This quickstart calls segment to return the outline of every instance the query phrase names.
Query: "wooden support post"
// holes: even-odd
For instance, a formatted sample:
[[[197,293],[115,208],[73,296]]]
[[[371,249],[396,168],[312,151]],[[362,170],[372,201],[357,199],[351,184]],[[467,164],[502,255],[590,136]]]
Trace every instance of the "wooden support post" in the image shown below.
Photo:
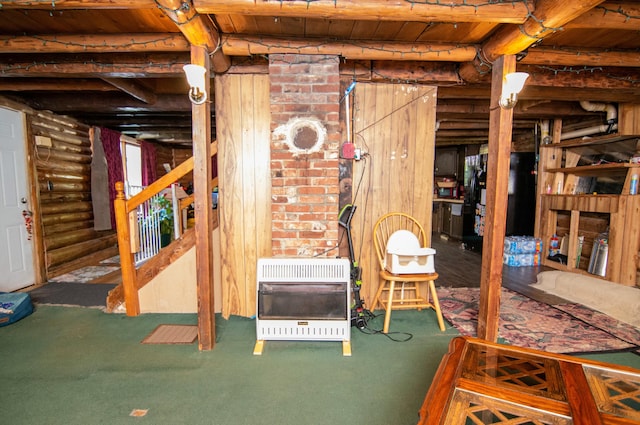
[[[510,160],[513,110],[500,108],[499,103],[505,75],[515,71],[516,65],[515,55],[508,55],[499,58],[493,63],[490,108],[489,141],[489,155],[487,163],[486,223],[483,244],[478,325],[478,337],[493,342],[497,342],[502,278],[504,240],[506,225],[506,215],[508,200],[508,188]]]
[[[193,172],[194,186],[195,222],[196,273],[198,301],[198,337],[200,350],[212,350],[215,344],[215,322],[213,276],[213,254],[212,187],[211,147],[210,143],[211,137],[211,103],[208,101],[200,105],[192,104],[192,115],[193,152],[194,164]],[[205,47],[197,46],[191,46],[191,63],[204,66],[207,71],[205,88],[208,99],[211,99],[210,92],[210,61],[208,53]]]
[[[127,316],[136,316],[140,314],[140,309],[136,273],[133,254],[131,250],[131,241],[129,217],[127,209],[123,182],[116,182],[116,198],[114,201],[114,213],[115,213],[122,278],[126,311]]]

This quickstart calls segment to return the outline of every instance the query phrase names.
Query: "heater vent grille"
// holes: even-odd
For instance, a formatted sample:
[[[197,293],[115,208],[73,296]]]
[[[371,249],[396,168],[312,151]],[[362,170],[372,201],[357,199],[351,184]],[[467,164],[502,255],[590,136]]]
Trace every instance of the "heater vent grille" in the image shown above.
[[[269,321],[259,328],[259,332],[258,339],[271,340],[321,340],[338,341],[349,340],[349,327],[344,325],[344,321],[339,321],[332,323],[332,321],[308,321],[304,322],[283,320],[281,321]]]
[[[258,259],[258,282],[265,282],[275,281],[280,282],[349,282],[350,278],[350,265],[346,259],[335,258],[308,258],[302,259],[280,258]]]

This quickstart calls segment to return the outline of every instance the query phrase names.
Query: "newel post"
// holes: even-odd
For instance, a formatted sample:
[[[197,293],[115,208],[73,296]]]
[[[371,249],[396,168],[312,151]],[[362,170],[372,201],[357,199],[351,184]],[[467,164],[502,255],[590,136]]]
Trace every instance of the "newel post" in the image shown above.
[[[122,282],[124,293],[126,312],[127,316],[136,316],[140,314],[140,310],[136,280],[136,272],[134,264],[134,256],[131,250],[131,239],[127,207],[127,202],[124,192],[124,182],[116,182],[115,186],[116,190],[116,198],[114,201],[114,205],[118,243],[122,276]]]

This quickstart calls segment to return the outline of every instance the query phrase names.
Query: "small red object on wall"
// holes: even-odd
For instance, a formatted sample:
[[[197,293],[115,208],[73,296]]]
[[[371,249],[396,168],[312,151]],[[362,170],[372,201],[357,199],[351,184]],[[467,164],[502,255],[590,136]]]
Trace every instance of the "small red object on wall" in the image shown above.
[[[31,211],[23,210],[22,213],[24,219],[28,237],[26,238],[31,241],[32,235],[32,225],[33,221],[32,217],[32,213]]]

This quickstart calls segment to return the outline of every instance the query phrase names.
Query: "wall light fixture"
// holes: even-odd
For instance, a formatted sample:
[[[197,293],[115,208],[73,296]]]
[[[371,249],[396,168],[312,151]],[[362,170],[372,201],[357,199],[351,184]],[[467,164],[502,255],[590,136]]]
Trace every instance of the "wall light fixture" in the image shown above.
[[[502,92],[499,102],[500,107],[507,109],[511,109],[517,104],[517,97],[530,74],[523,72],[514,72],[506,75],[503,83]]]
[[[207,95],[205,87],[205,80],[206,70],[203,66],[192,64],[188,64],[183,67],[183,69],[190,87],[189,94],[189,98],[192,103],[199,105],[204,103],[207,99]]]

